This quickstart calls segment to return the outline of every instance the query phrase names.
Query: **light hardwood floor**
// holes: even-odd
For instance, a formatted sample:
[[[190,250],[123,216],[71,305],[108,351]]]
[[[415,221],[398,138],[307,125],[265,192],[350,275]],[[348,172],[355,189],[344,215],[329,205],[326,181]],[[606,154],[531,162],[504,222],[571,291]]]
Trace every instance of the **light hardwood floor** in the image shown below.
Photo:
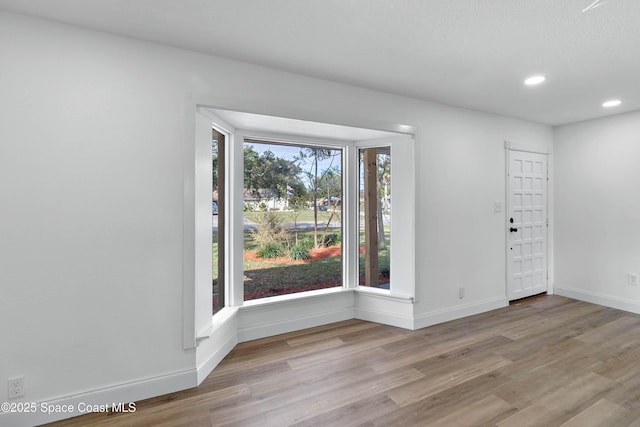
[[[640,316],[617,310],[556,296],[543,296],[517,302],[505,308],[415,331],[411,331],[357,320],[353,320],[239,344],[198,388],[138,402],[136,412],[132,414],[93,414],[52,424],[56,426],[301,426],[581,426],[640,426]]]

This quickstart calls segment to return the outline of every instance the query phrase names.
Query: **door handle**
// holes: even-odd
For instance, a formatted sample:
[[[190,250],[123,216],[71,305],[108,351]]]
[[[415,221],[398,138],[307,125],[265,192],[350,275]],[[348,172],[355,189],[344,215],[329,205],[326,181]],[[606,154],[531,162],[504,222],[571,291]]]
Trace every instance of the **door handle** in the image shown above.
[[[518,230],[517,228],[511,227],[510,230],[510,232],[517,232]]]

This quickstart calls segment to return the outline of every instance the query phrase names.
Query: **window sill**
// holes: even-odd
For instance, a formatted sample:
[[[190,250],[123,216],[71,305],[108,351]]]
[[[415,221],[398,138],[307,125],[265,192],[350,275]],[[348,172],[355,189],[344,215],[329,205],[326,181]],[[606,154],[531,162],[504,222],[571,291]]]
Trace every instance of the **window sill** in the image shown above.
[[[270,304],[293,302],[326,296],[347,293],[356,293],[383,299],[409,304],[413,304],[416,302],[415,298],[405,295],[394,293],[389,290],[359,286],[354,288],[337,287],[277,296],[263,298],[245,301],[242,306],[237,307],[240,309],[250,309],[253,307],[258,307]]]
[[[336,287],[316,290],[276,296],[244,301],[243,305],[238,308],[243,309],[248,309],[252,307],[263,306],[261,305],[288,302],[293,302],[301,300],[310,299],[330,295],[346,293],[351,293],[354,289],[348,289],[340,286]]]
[[[360,293],[365,295],[372,296],[385,299],[412,304],[416,302],[415,298],[410,296],[394,293],[389,290],[369,287],[363,286],[359,286],[354,289],[355,293]]]
[[[212,315],[212,319],[211,323],[204,329],[198,332],[196,339],[196,344],[211,337],[215,331],[223,327],[227,322],[230,319],[237,313],[238,309],[237,307],[224,307],[220,310]]]

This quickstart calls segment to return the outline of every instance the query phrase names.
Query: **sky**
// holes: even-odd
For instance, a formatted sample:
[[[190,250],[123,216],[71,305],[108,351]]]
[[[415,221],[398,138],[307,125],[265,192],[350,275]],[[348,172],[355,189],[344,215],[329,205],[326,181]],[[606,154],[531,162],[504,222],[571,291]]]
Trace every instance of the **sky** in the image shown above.
[[[249,146],[253,146],[253,150],[260,154],[266,151],[272,151],[276,157],[284,158],[288,160],[293,160],[294,158],[299,156],[300,150],[300,146],[294,146],[281,144],[263,143],[251,142],[245,144]],[[320,161],[318,166],[319,171],[323,171],[329,167],[341,166],[340,157],[335,157],[332,162],[330,159]],[[310,162],[303,164],[299,164],[303,170],[308,170],[311,164]]]

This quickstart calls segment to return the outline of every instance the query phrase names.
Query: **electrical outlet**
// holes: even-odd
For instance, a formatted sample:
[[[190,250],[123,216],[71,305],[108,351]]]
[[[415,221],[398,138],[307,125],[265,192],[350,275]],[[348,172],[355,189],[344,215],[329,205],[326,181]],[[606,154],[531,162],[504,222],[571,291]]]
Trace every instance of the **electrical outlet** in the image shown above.
[[[628,284],[631,285],[635,286],[639,285],[639,275],[636,273],[628,273]]]
[[[463,287],[459,287],[459,299],[463,299],[464,298],[465,288]]]
[[[24,377],[23,376],[19,377],[8,379],[8,399],[12,399],[24,396]]]

